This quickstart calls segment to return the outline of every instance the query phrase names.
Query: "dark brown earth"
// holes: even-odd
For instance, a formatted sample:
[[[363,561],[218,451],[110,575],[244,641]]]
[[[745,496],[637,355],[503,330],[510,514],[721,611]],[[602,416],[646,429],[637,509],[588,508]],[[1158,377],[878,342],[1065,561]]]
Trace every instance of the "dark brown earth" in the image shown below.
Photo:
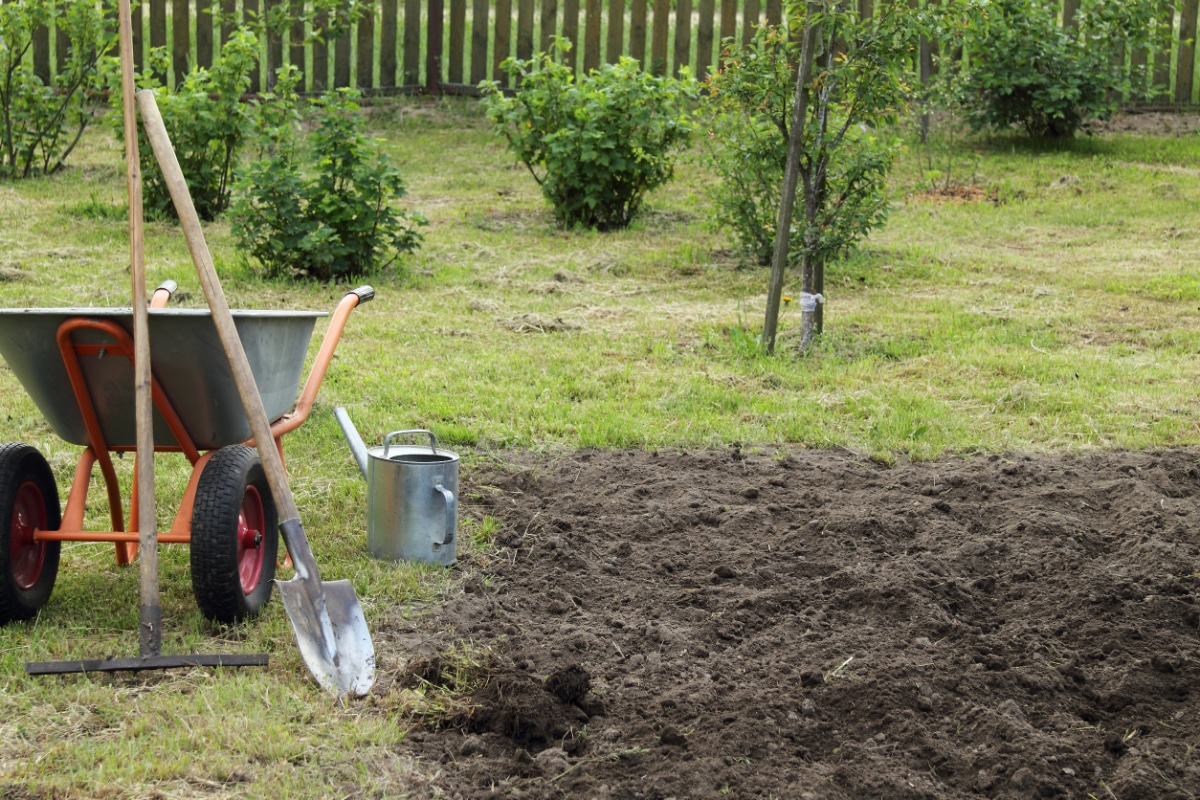
[[[843,452],[798,450],[773,456],[733,450],[698,452],[589,452],[540,458],[509,454],[463,472],[464,515],[500,521],[494,550],[460,561],[463,592],[421,616],[386,621],[376,635],[381,653],[425,645],[412,663],[384,663],[377,703],[393,711],[412,688],[463,690],[454,712],[415,723],[401,748],[431,775],[416,796],[535,798],[1090,798],[1120,800],[1195,798],[1200,792],[1200,503],[1200,449],[1072,455],[990,455],[887,466]],[[479,656],[473,682],[454,677],[465,651]]]
[[[1200,112],[1145,111],[1127,110],[1120,113],[1115,114],[1108,120],[1095,123],[1093,127],[1096,133],[1122,133],[1140,135],[1179,137],[1193,135],[1200,131]]]

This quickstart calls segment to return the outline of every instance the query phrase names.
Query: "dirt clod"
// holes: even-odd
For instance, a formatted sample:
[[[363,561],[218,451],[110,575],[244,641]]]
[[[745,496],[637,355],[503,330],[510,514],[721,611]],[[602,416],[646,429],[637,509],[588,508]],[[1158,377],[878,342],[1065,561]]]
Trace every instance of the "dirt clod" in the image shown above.
[[[494,672],[483,689],[474,695],[473,702],[476,708],[469,721],[470,729],[477,732],[495,732],[522,744],[539,743],[564,735],[569,727],[556,699],[544,690],[543,684],[535,677],[522,671],[505,669]]]
[[[563,669],[559,670],[549,675],[545,682],[545,689],[555,696],[563,703],[580,704],[591,689],[591,679],[589,674],[582,666],[573,665]]]
[[[661,744],[665,746],[678,747],[686,746],[687,742],[687,737],[675,727],[671,725],[666,725],[661,732],[659,739]]]

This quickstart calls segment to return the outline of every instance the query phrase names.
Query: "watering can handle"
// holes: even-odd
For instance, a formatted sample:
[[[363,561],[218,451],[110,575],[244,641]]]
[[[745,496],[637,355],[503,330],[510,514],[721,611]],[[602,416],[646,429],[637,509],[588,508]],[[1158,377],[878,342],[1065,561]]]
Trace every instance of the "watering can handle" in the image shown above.
[[[440,492],[445,502],[445,533],[440,541],[435,540],[433,544],[440,545],[452,544],[454,540],[457,511],[457,499],[454,493],[444,487],[442,476],[435,477],[434,490]]]
[[[435,454],[437,450],[437,442],[436,437],[431,431],[423,429],[410,429],[395,431],[390,433],[385,437],[383,458],[387,459],[391,441],[394,437],[409,434],[425,434],[429,436],[431,449]]]

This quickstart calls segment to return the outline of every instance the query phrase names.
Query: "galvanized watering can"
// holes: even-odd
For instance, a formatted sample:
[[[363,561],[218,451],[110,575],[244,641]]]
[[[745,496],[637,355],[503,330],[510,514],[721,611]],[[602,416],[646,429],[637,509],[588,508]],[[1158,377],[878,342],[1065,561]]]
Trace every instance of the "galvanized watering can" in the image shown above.
[[[452,565],[456,560],[458,476],[459,457],[456,453],[438,448],[435,434],[426,430],[402,430],[389,433],[380,447],[367,448],[344,409],[338,406],[334,412],[368,485],[367,528],[367,549],[374,557],[386,560],[407,560]],[[415,434],[428,436],[429,445],[392,445],[393,438]]]

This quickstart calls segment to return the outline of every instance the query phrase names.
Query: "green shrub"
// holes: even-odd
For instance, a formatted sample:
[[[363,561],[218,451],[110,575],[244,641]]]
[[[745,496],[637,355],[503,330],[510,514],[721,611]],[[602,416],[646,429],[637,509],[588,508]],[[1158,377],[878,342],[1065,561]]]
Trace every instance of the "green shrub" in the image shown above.
[[[280,112],[264,118],[261,133],[267,157],[247,166],[236,184],[236,198],[230,213],[233,234],[270,277],[296,277],[324,280],[353,278],[391,264],[400,254],[416,250],[422,239],[416,227],[427,223],[422,215],[403,212],[393,204],[407,193],[400,174],[387,157],[362,131],[363,121],[354,90],[341,90],[311,102],[317,124],[308,137],[311,147],[308,162],[313,177],[303,175],[295,127],[288,125]]]
[[[25,0],[0,4],[0,176],[26,178],[33,174],[49,175],[59,171],[95,115],[103,108],[102,91],[115,75],[115,60],[108,54],[116,48],[115,32],[105,19],[115,5],[107,0],[100,5],[89,0]],[[68,43],[63,64],[47,85],[35,74],[31,56],[34,31],[48,24],[52,17]]]
[[[668,181],[673,174],[675,155],[688,146],[693,129],[687,107],[698,91],[695,82],[686,76],[681,80],[646,74],[633,59],[625,58],[578,78],[560,60],[571,44],[556,37],[552,51],[532,60],[506,59],[501,67],[520,76],[516,96],[505,96],[493,81],[481,85],[488,114],[518,160],[525,164],[551,204],[559,224],[609,230],[627,227],[642,206],[646,193]]]
[[[1091,121],[1108,118],[1116,108],[1121,95],[1129,91],[1130,83],[1124,59],[1125,47],[1145,47],[1162,27],[1154,22],[1166,12],[1162,0],[1082,0],[1073,24],[1064,27],[1058,18],[1058,5],[1038,0],[990,0],[985,18],[965,29],[963,43],[970,58],[956,65],[947,64],[946,76],[973,130],[1019,128],[1034,138],[1072,137],[1078,130],[1086,130]]]
[[[174,92],[156,85],[152,77],[140,77],[139,84],[152,89],[198,213],[202,219],[212,221],[229,206],[235,169],[249,139],[259,107],[242,100],[250,85],[250,73],[258,66],[259,40],[248,29],[242,28],[234,32],[230,40],[222,44],[220,58],[210,69],[198,68],[188,73]],[[143,129],[139,125],[139,157],[143,180],[143,197],[147,215],[153,218],[173,218],[177,216],[168,190]],[[165,51],[157,50],[151,56],[150,72],[166,73]],[[120,114],[114,114],[113,123],[122,138]],[[114,102],[119,104],[121,98],[114,93]]]

